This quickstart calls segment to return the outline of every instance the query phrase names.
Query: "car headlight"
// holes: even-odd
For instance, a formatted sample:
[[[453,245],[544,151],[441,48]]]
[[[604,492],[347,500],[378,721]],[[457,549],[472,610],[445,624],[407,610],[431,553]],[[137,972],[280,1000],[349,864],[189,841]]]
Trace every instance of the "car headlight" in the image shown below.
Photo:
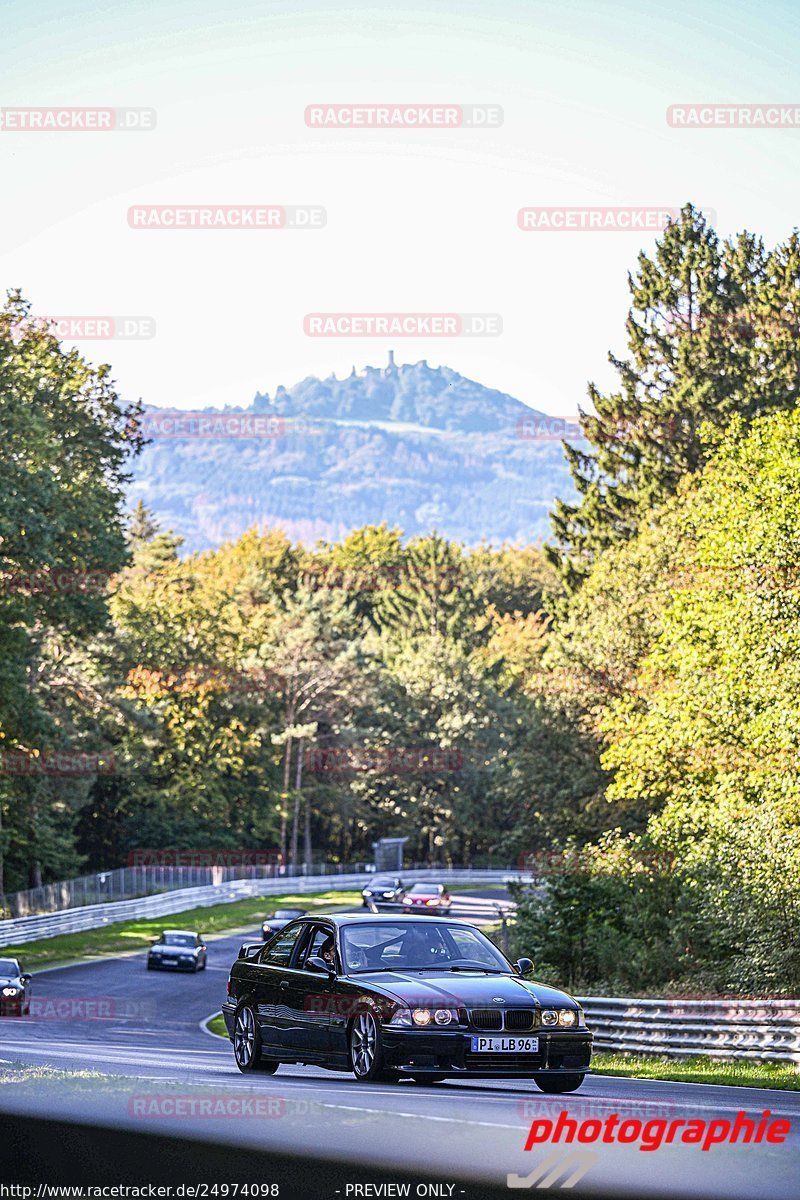
[[[21,989],[13,986],[4,987],[2,992],[3,996],[7,997],[11,997],[17,995]]]
[[[439,898],[433,898],[426,901],[426,906],[437,906],[440,902]]]
[[[576,1011],[572,1009],[548,1009],[542,1011],[541,1018],[542,1025],[552,1027],[557,1025],[563,1027],[570,1027],[578,1023],[578,1015]]]

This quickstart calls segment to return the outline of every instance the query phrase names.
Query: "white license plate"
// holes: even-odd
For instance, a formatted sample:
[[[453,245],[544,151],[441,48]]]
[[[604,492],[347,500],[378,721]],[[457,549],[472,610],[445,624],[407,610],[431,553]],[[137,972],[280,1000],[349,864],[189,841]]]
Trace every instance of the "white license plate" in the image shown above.
[[[538,1037],[486,1037],[472,1036],[472,1052],[501,1053],[538,1053],[539,1047]]]

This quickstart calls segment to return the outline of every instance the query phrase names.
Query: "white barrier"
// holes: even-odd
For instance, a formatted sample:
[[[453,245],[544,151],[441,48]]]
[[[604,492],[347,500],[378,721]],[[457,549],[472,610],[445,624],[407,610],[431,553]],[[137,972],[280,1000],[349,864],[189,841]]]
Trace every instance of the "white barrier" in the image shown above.
[[[706,1000],[613,998],[581,997],[589,1028],[595,1034],[595,1050],[686,1057],[703,1055],[713,1058],[800,1062],[800,1000],[751,1000],[729,999]]]
[[[362,889],[376,874],[361,873],[346,875],[290,876],[267,879],[237,880],[212,886],[176,890],[135,899],[70,909],[60,912],[0,921],[0,948],[64,934],[81,932],[123,921],[164,916],[198,907],[206,907],[252,897],[347,889]],[[462,883],[503,883],[513,880],[527,878],[516,872],[483,870],[446,870],[434,869],[403,872],[403,879],[409,883],[428,878],[456,885]]]

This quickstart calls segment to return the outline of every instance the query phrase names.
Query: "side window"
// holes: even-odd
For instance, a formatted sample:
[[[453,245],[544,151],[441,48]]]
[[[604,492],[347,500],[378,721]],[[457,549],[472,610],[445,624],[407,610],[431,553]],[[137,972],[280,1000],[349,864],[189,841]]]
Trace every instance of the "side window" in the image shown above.
[[[301,956],[301,960],[297,963],[298,969],[304,969],[306,960],[313,955],[321,955],[322,951],[326,944],[332,940],[333,936],[332,931],[325,927],[316,927],[304,950]]]
[[[260,962],[267,964],[279,966],[287,966],[289,962],[296,942],[305,927],[301,923],[289,927],[281,932],[262,954]]]

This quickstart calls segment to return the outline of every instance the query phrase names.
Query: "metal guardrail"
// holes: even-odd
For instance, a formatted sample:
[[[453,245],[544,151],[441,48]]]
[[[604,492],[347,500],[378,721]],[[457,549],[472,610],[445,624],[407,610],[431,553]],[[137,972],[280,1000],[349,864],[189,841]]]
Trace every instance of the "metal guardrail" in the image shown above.
[[[579,999],[586,1013],[587,1024],[595,1034],[595,1050],[663,1055],[677,1059],[699,1055],[722,1059],[754,1059],[800,1063],[800,999],[749,1000],[729,999],[707,1000],[612,998],[591,996]]]
[[[181,889],[130,900],[106,903],[33,916],[0,921],[0,948],[64,934],[81,932],[128,920],[165,916],[197,907],[206,907],[252,897],[312,892],[329,888],[333,883],[338,888],[363,888],[368,881],[375,878],[374,873],[361,872],[347,875],[288,876],[264,879],[242,879],[207,887]],[[517,872],[482,870],[446,870],[433,869],[404,872],[404,880],[410,883],[429,878],[454,884],[465,883],[499,883],[525,878]]]

